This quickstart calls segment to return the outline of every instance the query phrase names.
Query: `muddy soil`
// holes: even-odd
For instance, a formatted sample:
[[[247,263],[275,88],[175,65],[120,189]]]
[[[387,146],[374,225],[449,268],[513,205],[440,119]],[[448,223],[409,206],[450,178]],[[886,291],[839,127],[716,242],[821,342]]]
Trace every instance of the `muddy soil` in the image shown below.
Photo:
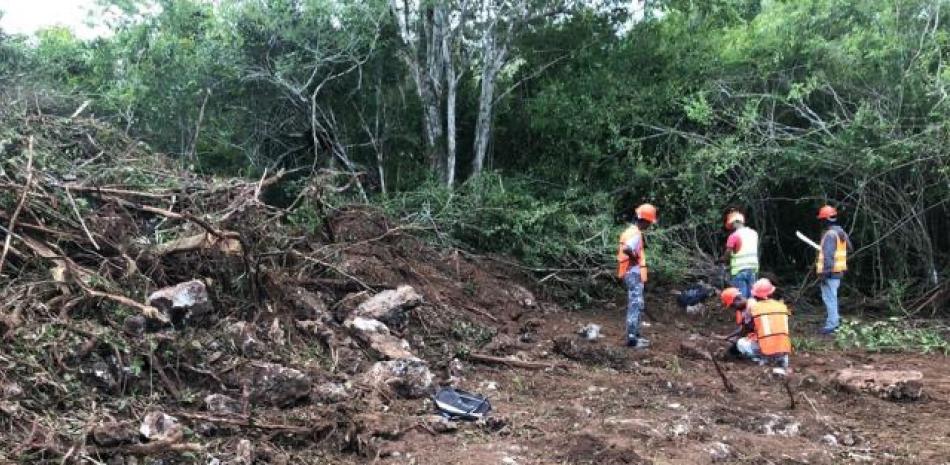
[[[497,415],[508,423],[501,431],[487,432],[475,425],[463,425],[459,432],[449,435],[416,432],[391,445],[381,464],[685,464],[727,463],[764,464],[950,464],[950,366],[944,356],[848,353],[835,349],[829,340],[815,342],[821,350],[797,352],[793,359],[794,374],[790,381],[797,405],[793,410],[782,381],[770,377],[769,370],[740,360],[720,363],[739,392],[727,393],[711,362],[682,356],[680,346],[683,339],[715,349],[724,345],[703,336],[713,333],[725,334],[731,329],[725,315],[711,315],[701,320],[681,313],[671,302],[647,298],[654,314],[668,316],[668,321],[649,322],[644,331],[654,344],[650,350],[639,352],[622,347],[622,311],[616,303],[604,309],[573,313],[563,312],[544,316],[537,342],[519,355],[529,360],[566,360],[554,352],[554,339],[574,337],[574,332],[589,321],[603,325],[604,338],[594,343],[578,340],[576,344],[589,344],[590,360],[571,360],[566,367],[537,371],[471,364],[459,386],[490,395]],[[924,375],[925,397],[917,402],[897,403],[869,395],[844,392],[830,381],[836,370],[848,367],[919,369]],[[627,366],[617,369],[616,352],[626,353]],[[798,324],[802,331],[814,331],[814,327]]]

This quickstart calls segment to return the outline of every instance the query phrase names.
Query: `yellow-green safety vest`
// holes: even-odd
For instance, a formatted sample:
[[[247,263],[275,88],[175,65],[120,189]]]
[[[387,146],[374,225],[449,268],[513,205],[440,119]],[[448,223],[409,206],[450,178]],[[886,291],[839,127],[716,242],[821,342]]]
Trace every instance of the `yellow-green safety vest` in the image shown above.
[[[759,237],[756,231],[748,227],[742,227],[735,232],[738,236],[740,240],[740,248],[732,252],[730,264],[730,273],[734,276],[744,270],[751,270],[755,272],[759,271],[758,248]]]

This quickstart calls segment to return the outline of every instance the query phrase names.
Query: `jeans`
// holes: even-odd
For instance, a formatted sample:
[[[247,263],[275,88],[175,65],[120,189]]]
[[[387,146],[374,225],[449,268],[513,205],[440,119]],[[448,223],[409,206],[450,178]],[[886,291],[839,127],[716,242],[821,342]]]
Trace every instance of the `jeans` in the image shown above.
[[[765,360],[776,363],[784,368],[788,368],[789,364],[789,355],[787,354],[776,355],[767,357],[762,354],[757,341],[752,340],[747,337],[743,337],[736,341],[736,348],[742,355],[754,361],[764,364]]]
[[[824,329],[833,329],[838,327],[840,323],[838,303],[837,295],[841,280],[839,277],[830,277],[823,280],[820,286],[822,299],[826,307],[827,315]]]
[[[644,298],[643,294],[644,286],[640,279],[639,270],[632,270],[624,276],[624,283],[627,290],[627,294],[628,300],[626,318],[627,343],[636,343],[639,337],[640,317],[641,312],[644,306]]]
[[[738,289],[743,297],[747,299],[751,296],[751,289],[753,284],[756,280],[756,271],[749,269],[742,270],[732,277],[732,285]]]

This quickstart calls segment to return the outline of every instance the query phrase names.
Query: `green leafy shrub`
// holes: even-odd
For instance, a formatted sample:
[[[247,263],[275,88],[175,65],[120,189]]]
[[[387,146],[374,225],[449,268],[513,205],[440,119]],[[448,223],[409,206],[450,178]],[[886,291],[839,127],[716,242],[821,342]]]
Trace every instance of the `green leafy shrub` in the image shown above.
[[[616,240],[624,226],[616,223],[613,216],[613,200],[608,193],[545,184],[523,178],[503,177],[495,172],[469,179],[454,191],[435,184],[427,184],[415,190],[396,194],[383,202],[384,209],[405,221],[425,226],[434,240],[484,253],[495,253],[515,257],[540,275],[555,273],[588,279],[594,276],[610,277],[615,264]],[[647,239],[652,277],[661,280],[673,280],[681,278],[686,273],[689,251],[678,244],[672,231],[651,230]]]
[[[872,352],[913,352],[950,354],[950,343],[939,329],[931,327],[911,327],[907,321],[897,318],[866,323],[859,320],[850,320],[843,322],[836,333],[835,340],[840,347],[856,347]]]

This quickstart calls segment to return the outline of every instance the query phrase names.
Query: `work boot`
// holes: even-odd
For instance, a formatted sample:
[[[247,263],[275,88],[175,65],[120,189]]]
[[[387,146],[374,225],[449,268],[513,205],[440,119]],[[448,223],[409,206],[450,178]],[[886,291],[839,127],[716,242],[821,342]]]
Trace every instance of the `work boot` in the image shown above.
[[[647,349],[650,345],[650,341],[642,337],[640,337],[634,340],[627,340],[627,346],[632,348],[639,349]]]
[[[822,335],[832,335],[836,332],[837,328],[838,327],[831,328],[823,327],[823,328],[819,330],[819,334]]]

